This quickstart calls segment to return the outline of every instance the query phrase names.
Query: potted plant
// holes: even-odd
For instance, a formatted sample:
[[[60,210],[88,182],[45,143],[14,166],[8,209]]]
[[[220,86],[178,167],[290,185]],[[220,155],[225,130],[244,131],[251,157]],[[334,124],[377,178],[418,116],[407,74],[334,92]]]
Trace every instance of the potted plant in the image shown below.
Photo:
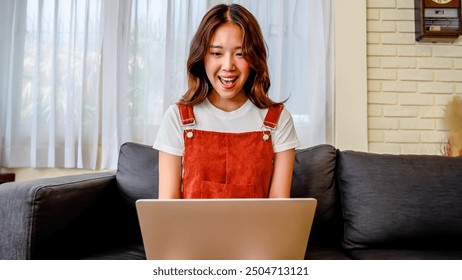
[[[462,156],[462,101],[460,97],[454,96],[451,101],[449,101],[446,107],[444,120],[447,127],[449,136],[446,144],[443,150],[445,156]]]

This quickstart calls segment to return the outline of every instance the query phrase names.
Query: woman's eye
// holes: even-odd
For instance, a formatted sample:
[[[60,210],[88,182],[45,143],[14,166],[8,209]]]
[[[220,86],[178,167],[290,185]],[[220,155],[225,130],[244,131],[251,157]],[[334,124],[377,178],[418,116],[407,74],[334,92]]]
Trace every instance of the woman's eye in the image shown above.
[[[222,54],[218,52],[212,52],[211,55],[215,56],[219,56]]]
[[[236,56],[241,57],[243,56],[243,53],[236,53]]]

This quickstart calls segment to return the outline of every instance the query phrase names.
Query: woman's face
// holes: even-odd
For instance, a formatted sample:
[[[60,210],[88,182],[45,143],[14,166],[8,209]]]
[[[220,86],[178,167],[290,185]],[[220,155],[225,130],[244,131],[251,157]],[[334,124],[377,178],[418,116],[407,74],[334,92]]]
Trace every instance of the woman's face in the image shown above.
[[[208,97],[211,103],[216,107],[226,111],[233,111],[243,105],[247,99],[244,89],[244,85],[250,73],[250,65],[243,56],[242,47],[243,38],[241,29],[238,25],[231,23],[227,23],[218,27],[214,33],[211,39],[208,51],[204,59],[205,70],[208,78],[213,88],[212,92]]]

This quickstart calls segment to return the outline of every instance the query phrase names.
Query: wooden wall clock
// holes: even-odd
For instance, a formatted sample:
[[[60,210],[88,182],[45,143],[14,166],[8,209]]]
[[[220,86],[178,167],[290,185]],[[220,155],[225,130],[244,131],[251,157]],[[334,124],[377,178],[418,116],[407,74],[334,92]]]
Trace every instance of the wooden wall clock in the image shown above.
[[[443,42],[450,43],[456,40],[462,33],[461,6],[461,0],[415,0],[415,28],[416,40],[420,42],[434,42],[432,43]]]

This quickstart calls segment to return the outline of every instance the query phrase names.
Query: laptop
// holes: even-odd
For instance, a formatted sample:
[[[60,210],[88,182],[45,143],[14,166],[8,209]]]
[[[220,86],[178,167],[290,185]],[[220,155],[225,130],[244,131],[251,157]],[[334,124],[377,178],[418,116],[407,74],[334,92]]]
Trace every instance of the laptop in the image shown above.
[[[301,198],[299,199],[176,199],[168,200],[146,199],[137,200],[136,205],[147,260],[243,260],[247,259],[256,260],[304,260],[306,249],[317,203],[315,198]]]

